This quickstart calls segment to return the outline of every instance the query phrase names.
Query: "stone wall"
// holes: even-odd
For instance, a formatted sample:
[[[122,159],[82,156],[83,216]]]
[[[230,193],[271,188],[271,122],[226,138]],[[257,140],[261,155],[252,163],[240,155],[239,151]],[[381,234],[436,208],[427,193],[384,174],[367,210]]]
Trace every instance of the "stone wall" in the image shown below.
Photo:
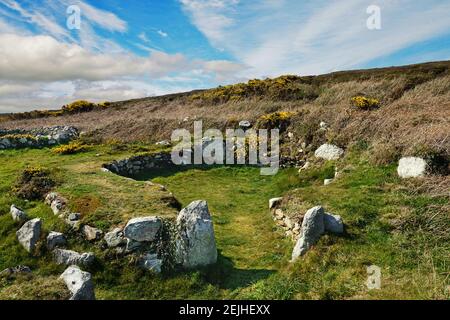
[[[102,167],[114,173],[122,176],[131,177],[150,169],[157,168],[166,168],[175,166],[172,161],[170,153],[156,153],[158,154],[146,155],[142,155],[136,156],[129,158],[112,162],[108,164],[104,164]]]
[[[79,137],[79,132],[75,127],[65,126],[56,126],[54,127],[46,127],[29,130],[0,130],[0,149],[7,149],[28,148],[26,147],[35,148],[46,147],[66,143]]]

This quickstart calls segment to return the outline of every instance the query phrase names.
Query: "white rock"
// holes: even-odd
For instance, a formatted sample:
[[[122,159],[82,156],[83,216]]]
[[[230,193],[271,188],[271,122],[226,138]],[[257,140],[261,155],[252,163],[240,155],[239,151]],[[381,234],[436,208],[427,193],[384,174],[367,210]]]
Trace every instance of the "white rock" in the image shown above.
[[[334,180],[335,179],[325,179],[324,182],[325,187],[326,186],[331,184]]]
[[[51,231],[47,237],[47,247],[50,251],[59,246],[64,246],[66,243],[66,239],[63,233],[62,233]]]
[[[60,277],[65,283],[69,290],[72,294],[71,300],[95,300],[95,296],[94,287],[91,274],[87,272],[81,270],[78,266],[73,265],[68,267]]]
[[[327,130],[328,128],[328,124],[326,122],[322,121],[321,121],[319,125],[320,129],[323,130]]]
[[[283,199],[282,197],[277,197],[279,198],[273,198],[269,200],[269,209],[271,209],[279,205]]]
[[[93,263],[95,257],[93,253],[83,253],[81,254],[71,250],[57,249],[56,248],[53,252],[54,257],[55,261],[58,264],[71,265],[78,265],[87,266]]]
[[[311,165],[311,163],[307,161],[299,170],[298,172],[300,173],[301,172],[308,169]]]
[[[327,160],[337,160],[344,154],[344,150],[334,145],[328,144],[322,144],[315,152],[315,157],[320,158]]]
[[[250,129],[252,126],[252,125],[249,121],[245,120],[239,122],[239,127],[244,130]]]
[[[322,234],[323,234],[325,229],[324,224],[324,210],[322,206],[317,206],[307,211],[303,219],[300,236],[296,244],[292,253],[292,261],[296,260],[301,256],[305,254],[319,239]]]
[[[194,268],[200,266],[204,266],[216,263],[217,259],[217,250],[216,246],[212,219],[206,201],[195,201],[179,212],[177,219],[177,223],[178,235],[176,243],[176,251],[175,255],[177,263],[181,264],[184,268]]]
[[[148,253],[141,257],[140,263],[141,267],[145,269],[154,273],[161,273],[162,263],[163,261],[160,259],[158,259],[157,254],[152,254]]]
[[[90,241],[94,241],[99,239],[102,237],[103,233],[101,230],[87,225],[84,225],[82,228],[82,232],[86,240]]]
[[[341,216],[337,215],[334,215],[330,213],[325,213],[324,216],[324,225],[325,231],[326,231],[337,234],[342,234],[344,231],[344,225]]]
[[[405,157],[400,159],[399,164],[397,169],[398,175],[402,178],[412,178],[421,177],[426,175],[428,165],[424,159],[416,157]]]
[[[124,230],[124,234],[126,238],[140,242],[147,241],[152,241],[154,240],[162,225],[160,218],[152,216],[146,217],[136,218],[129,220]]]
[[[23,222],[27,220],[28,218],[25,212],[13,204],[10,208],[10,212],[14,221],[21,222]]]
[[[41,231],[41,226],[42,224],[40,218],[35,218],[25,223],[16,233],[18,240],[27,251],[31,253],[35,250],[36,244],[40,237]]]

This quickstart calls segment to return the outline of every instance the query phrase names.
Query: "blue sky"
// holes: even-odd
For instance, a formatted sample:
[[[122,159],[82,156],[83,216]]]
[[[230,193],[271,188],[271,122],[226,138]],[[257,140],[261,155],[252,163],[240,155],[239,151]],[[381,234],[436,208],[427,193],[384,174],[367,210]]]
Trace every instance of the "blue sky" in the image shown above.
[[[94,101],[121,100],[215,86],[243,81],[253,78],[274,77],[283,74],[309,75],[349,69],[377,67],[450,59],[450,0],[313,0],[82,0],[0,0],[0,112],[11,112],[56,108],[75,99],[86,99]],[[80,7],[81,28],[70,30],[66,25],[68,15],[66,11],[71,4]],[[380,30],[369,30],[366,23],[371,14],[366,11],[371,4],[380,8]]]

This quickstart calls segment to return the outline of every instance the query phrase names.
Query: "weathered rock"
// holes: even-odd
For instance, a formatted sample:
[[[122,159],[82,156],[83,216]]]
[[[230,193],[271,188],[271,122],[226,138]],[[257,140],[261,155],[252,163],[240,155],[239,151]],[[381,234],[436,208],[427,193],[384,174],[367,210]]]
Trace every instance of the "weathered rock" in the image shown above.
[[[252,125],[249,121],[245,120],[239,122],[239,127],[244,130],[250,129],[252,126]]]
[[[331,184],[334,180],[335,179],[325,179],[324,182],[325,187],[326,186]]]
[[[42,224],[40,218],[36,218],[26,222],[16,233],[18,240],[25,249],[30,253],[34,252],[37,243],[40,237],[41,231],[41,226]]]
[[[283,199],[282,197],[277,197],[279,198],[273,198],[269,200],[269,209],[271,209],[279,205]]]
[[[206,201],[195,201],[179,212],[177,219],[177,223],[178,235],[176,243],[176,252],[175,254],[177,263],[181,264],[184,268],[193,268],[213,264],[217,262],[217,252],[215,240],[213,224]]]
[[[292,261],[294,261],[304,254],[318,241],[320,237],[324,232],[325,229],[324,224],[324,210],[322,206],[317,206],[307,211],[303,219],[300,236],[296,244],[292,254]]]
[[[127,241],[124,237],[123,231],[119,228],[115,228],[115,229],[109,232],[105,235],[104,239],[107,244],[107,246],[111,248],[116,247],[123,245],[125,245]]]
[[[95,257],[93,253],[83,253],[81,254],[74,251],[62,249],[55,249],[53,252],[54,257],[55,261],[58,264],[71,265],[76,265],[87,266],[91,265],[94,261]]]
[[[126,243],[125,252],[126,252],[128,253],[133,252],[141,248],[143,244],[140,242],[130,239],[126,239]]]
[[[14,221],[21,222],[23,222],[27,220],[28,219],[27,215],[24,211],[17,207],[13,204],[10,208],[10,212]]]
[[[144,255],[143,255],[140,260],[140,265],[143,269],[156,273],[161,273],[162,264],[162,260],[158,258],[157,254],[154,254],[148,253]]]
[[[146,241],[152,241],[154,240],[162,225],[161,219],[157,217],[152,216],[146,217],[136,218],[129,220],[124,230],[125,237],[133,240],[141,242]]]
[[[315,157],[320,158],[327,160],[337,160],[344,154],[344,150],[334,145],[328,144],[322,144],[315,152]]]
[[[311,163],[307,161],[299,170],[298,172],[300,173],[301,172],[306,170],[310,168],[311,164]]]
[[[328,124],[326,122],[322,121],[321,121],[319,125],[319,128],[322,130],[327,130],[328,128]]]
[[[285,217],[284,216],[283,210],[279,209],[276,209],[274,215],[277,220],[281,220]]]
[[[91,241],[99,240],[102,237],[103,233],[101,230],[87,225],[84,225],[82,228],[82,232],[86,240]]]
[[[324,225],[325,231],[326,231],[337,234],[342,234],[344,231],[344,225],[341,216],[337,215],[334,215],[330,213],[325,213],[324,216]]]
[[[72,294],[71,300],[95,300],[94,283],[93,285],[91,273],[86,272],[81,270],[78,266],[73,265],[68,267],[60,277],[62,279],[63,279],[67,287]]]
[[[428,166],[426,161],[424,159],[416,157],[405,157],[400,159],[399,164],[397,169],[398,175],[402,178],[414,178],[421,177],[426,175]]]
[[[61,233],[52,231],[48,234],[47,239],[47,247],[50,251],[57,247],[66,245],[66,239],[63,233]]]
[[[30,268],[27,266],[19,265],[19,266],[8,268],[0,272],[0,278],[14,276],[14,275],[23,274],[29,274],[32,272]]]

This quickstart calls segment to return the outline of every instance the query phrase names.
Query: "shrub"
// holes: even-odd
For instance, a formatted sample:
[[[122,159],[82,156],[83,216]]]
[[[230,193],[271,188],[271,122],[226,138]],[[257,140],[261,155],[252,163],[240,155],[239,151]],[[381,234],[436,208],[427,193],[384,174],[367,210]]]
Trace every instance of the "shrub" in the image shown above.
[[[13,188],[13,192],[19,197],[28,200],[37,200],[41,199],[55,186],[55,182],[50,176],[48,170],[37,167],[27,167],[21,174]]]
[[[281,112],[277,112],[261,116],[257,121],[257,125],[255,125],[259,128],[269,129],[273,129],[277,128],[281,131],[285,130],[289,124],[292,117],[296,113],[283,111]]]
[[[356,96],[351,99],[353,106],[354,106],[360,109],[367,110],[374,109],[379,107],[380,103],[377,99],[369,98],[362,96]]]
[[[375,165],[388,165],[398,160],[400,156],[400,152],[399,148],[394,145],[390,143],[376,143],[371,151],[370,162]]]
[[[73,102],[70,104],[62,107],[63,112],[74,113],[87,112],[93,110],[96,106],[96,104],[83,100],[80,100]]]
[[[72,142],[66,145],[63,145],[55,148],[51,151],[54,152],[56,154],[64,155],[73,154],[83,151],[86,149],[84,145],[80,142],[78,141],[74,141],[76,142]]]

